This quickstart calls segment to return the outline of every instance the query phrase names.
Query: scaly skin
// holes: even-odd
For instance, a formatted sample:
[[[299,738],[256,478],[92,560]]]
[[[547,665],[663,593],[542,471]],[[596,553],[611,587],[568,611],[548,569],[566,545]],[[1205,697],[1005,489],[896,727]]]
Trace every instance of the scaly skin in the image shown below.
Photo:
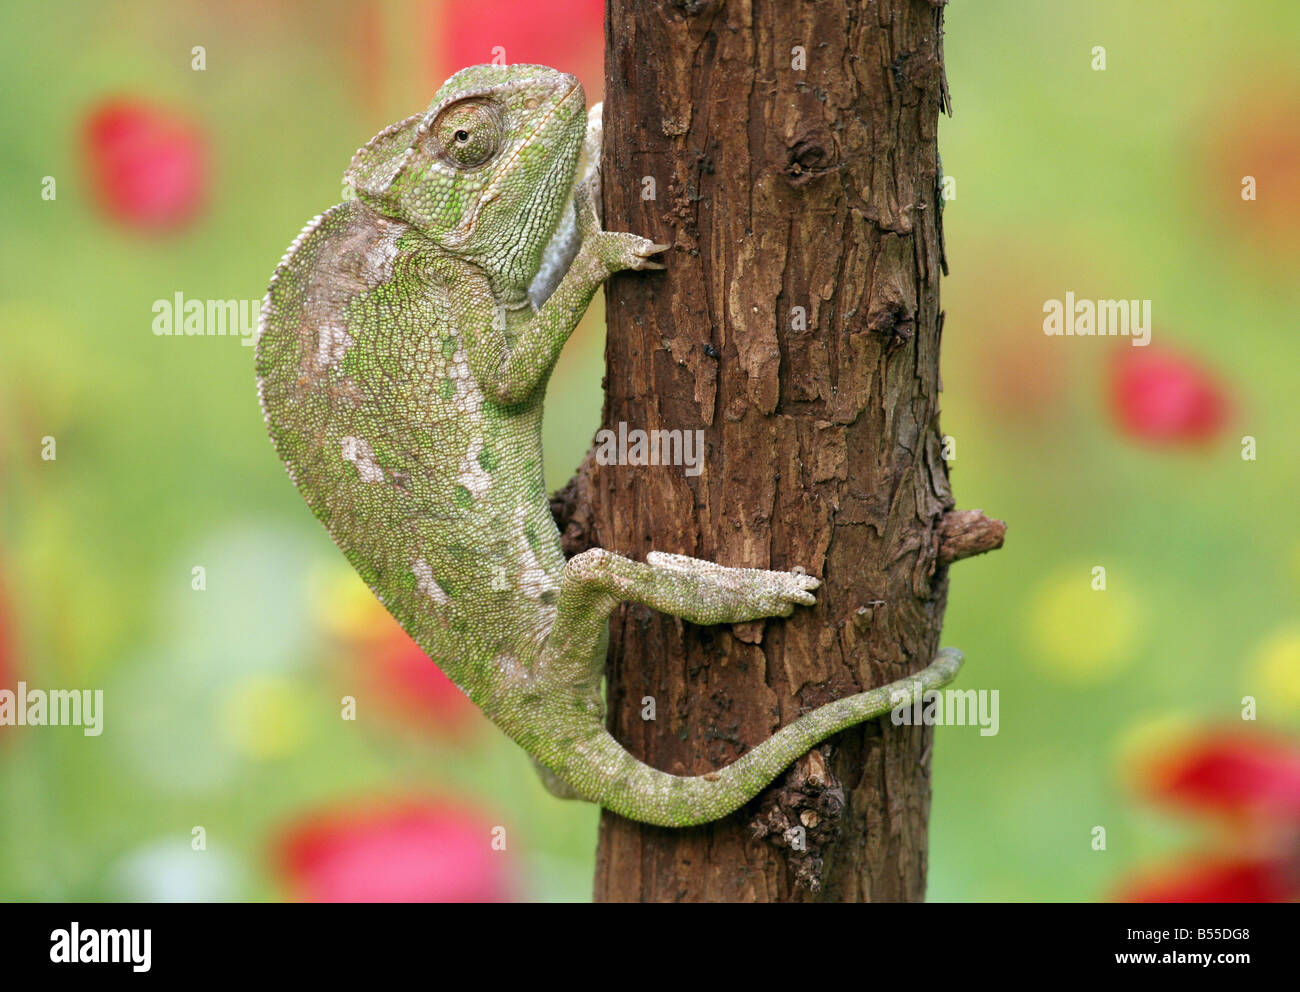
[[[703,625],[790,615],[796,605],[812,605],[819,580],[801,573],[725,567],[685,556],[652,553],[643,564],[596,548],[565,562],[544,487],[541,442],[542,395],[560,350],[603,281],[617,270],[662,268],[650,258],[665,248],[635,234],[601,231],[594,207],[599,118],[595,107],[590,122],[576,78],[540,66],[471,66],[447,80],[427,112],[390,126],[356,154],[346,178],[358,195],[325,212],[305,228],[281,261],[263,304],[257,353],[259,392],[273,442],[303,496],[364,580],[413,638],[492,720],[532,756],[553,792],[592,801],[632,819],[674,827],[708,822],[739,808],[817,741],[952,679],[961,655],[947,650],[915,678],[821,706],[717,773],[695,777],[671,776],[636,761],[605,729],[599,690],[610,614],[620,601],[641,603]],[[574,186],[585,138],[586,173]]]

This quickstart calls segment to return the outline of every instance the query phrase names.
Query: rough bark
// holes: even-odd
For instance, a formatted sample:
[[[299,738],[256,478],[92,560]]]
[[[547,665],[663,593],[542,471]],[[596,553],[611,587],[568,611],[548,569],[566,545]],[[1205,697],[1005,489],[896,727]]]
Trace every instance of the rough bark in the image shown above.
[[[614,614],[607,672],[610,729],[637,757],[676,774],[703,774],[726,764],[811,707],[908,675],[926,665],[938,646],[950,561],[997,545],[1002,537],[970,518],[944,520],[952,503],[938,424],[941,239],[936,128],[948,100],[942,64],[942,0],[847,0],[836,4],[773,0],[610,0],[607,11],[604,201],[605,224],[670,244],[666,273],[619,275],[609,284],[605,428],[704,430],[706,458],[698,477],[673,466],[596,465],[592,458],[556,504],[571,552],[595,544],[639,559],[654,548],[741,566],[806,569],[824,579],[816,607],[782,620],[703,629],[633,605]],[[799,762],[761,797],[728,819],[694,830],[657,829],[603,814],[594,895],[599,900],[920,900],[925,890],[931,729],[892,725],[887,719],[847,731]],[[795,826],[804,827],[807,851],[790,850]],[[656,719],[642,719],[644,696],[655,699]]]

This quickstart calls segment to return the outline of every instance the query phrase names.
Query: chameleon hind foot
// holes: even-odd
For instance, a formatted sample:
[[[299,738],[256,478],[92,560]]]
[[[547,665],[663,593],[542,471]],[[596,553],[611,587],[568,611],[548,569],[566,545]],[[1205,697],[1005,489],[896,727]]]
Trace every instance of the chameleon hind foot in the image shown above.
[[[781,571],[751,568],[734,568],[683,555],[653,551],[647,554],[646,562],[653,567],[672,570],[676,574],[691,577],[708,584],[721,596],[733,598],[734,616],[712,622],[738,622],[772,616],[790,616],[797,605],[812,606],[816,601],[813,593],[820,585],[820,580],[801,571]]]
[[[635,602],[700,625],[743,622],[770,616],[789,616],[797,605],[814,605],[813,591],[821,584],[817,578],[802,573],[731,567],[682,555],[650,552],[644,564],[599,548],[580,553],[567,563],[561,582],[559,617],[576,616],[591,609],[593,599],[602,601],[597,609],[602,624],[617,601]]]
[[[813,606],[820,580],[804,573],[730,567],[682,555],[651,551],[643,563],[598,547],[573,556],[563,568],[554,624],[546,641],[543,666],[553,673],[566,672],[567,684],[594,687],[599,680],[609,617],[620,602],[637,603],[696,624],[707,625],[745,622],[771,616],[789,616],[797,606]]]

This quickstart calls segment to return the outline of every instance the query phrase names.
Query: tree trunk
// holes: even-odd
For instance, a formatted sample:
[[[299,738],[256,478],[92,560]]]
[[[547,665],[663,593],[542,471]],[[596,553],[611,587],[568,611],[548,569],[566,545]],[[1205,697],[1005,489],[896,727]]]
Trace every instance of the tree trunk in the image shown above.
[[[666,273],[616,275],[607,288],[606,429],[703,431],[705,457],[698,476],[677,465],[586,465],[556,505],[570,552],[595,544],[641,560],[651,549],[686,554],[733,566],[804,569],[824,579],[815,608],[798,608],[791,619],[702,628],[633,605],[613,617],[607,673],[610,729],[638,758],[675,774],[703,774],[727,764],[809,709],[918,671],[936,652],[946,596],[948,560],[971,552],[941,550],[946,528],[970,537],[952,505],[938,422],[941,241],[936,119],[947,103],[942,51],[942,0],[849,0],[837,4],[766,0],[610,0],[608,5],[603,203],[606,226],[667,242]],[[846,731],[801,760],[758,799],[725,820],[694,829],[660,829],[603,814],[595,886],[596,900],[687,901],[920,900],[925,892],[931,730],[882,720]]]

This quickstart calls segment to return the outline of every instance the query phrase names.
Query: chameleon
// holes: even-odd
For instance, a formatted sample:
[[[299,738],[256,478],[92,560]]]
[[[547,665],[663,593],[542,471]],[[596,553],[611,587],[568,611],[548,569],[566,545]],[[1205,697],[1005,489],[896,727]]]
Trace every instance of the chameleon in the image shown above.
[[[272,442],[300,493],[371,590],[424,651],[494,724],[530,755],[548,789],[559,797],[584,799],[639,822],[679,828],[719,819],[747,803],[798,757],[828,736],[908,702],[952,679],[963,661],[959,652],[945,648],[916,676],[826,704],[797,719],[727,766],[705,775],[677,777],[636,760],[606,729],[601,684],[610,616],[620,603],[640,604],[703,626],[785,616],[813,603],[820,579],[802,572],[728,566],[658,550],[639,561],[596,547],[565,559],[544,484],[541,433],[544,390],[562,348],[598,289],[612,273],[665,268],[655,257],[669,247],[631,233],[604,230],[598,213],[601,106],[590,108],[576,76],[539,65],[470,66],[448,78],[425,111],[388,126],[357,151],[344,177],[345,197],[305,226],[276,268],[260,311],[255,357],[259,397]]]

